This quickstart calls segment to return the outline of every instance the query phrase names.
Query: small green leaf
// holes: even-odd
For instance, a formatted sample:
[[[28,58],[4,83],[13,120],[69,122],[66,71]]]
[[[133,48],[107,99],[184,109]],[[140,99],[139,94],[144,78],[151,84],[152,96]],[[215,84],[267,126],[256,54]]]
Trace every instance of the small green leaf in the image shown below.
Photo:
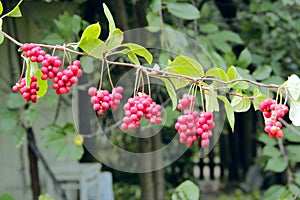
[[[17,111],[6,109],[8,108],[0,108],[0,133],[6,133],[10,132],[13,128],[15,128],[17,124],[18,118],[17,118],[19,114]]]
[[[291,192],[295,195],[299,195],[300,193],[300,187],[299,187],[295,184],[289,184],[288,187]]]
[[[231,66],[236,64],[236,58],[237,60],[235,53],[231,51],[229,51],[224,54],[224,59],[227,65],[227,66]]]
[[[294,178],[295,182],[296,183],[299,185],[300,185],[300,174],[298,171],[295,175],[295,180]]]
[[[253,73],[252,75],[258,80],[263,80],[269,77],[270,77],[270,75],[272,71],[272,67],[268,65],[264,65],[260,66],[257,68],[256,69]]]
[[[177,73],[183,75],[194,77],[202,77],[204,74],[203,68],[200,63],[193,59],[185,56],[177,56],[172,62],[168,63],[168,68],[166,69],[170,72]],[[171,80],[175,87],[175,89],[178,89],[187,85],[189,83],[185,82],[184,82],[178,79],[171,79]]]
[[[263,133],[259,135],[258,140],[268,146],[274,146],[278,143],[275,142],[277,141],[269,137],[266,133]]]
[[[209,37],[211,41],[216,41],[233,42],[239,44],[243,44],[243,40],[241,38],[237,33],[230,31],[219,31],[221,32],[217,32],[208,36]]]
[[[9,93],[7,97],[6,103],[8,108],[13,109],[21,108],[25,106],[26,105],[26,101],[24,101],[23,96],[18,93]]]
[[[54,200],[47,194],[42,194],[44,195],[40,195],[38,199],[39,200]]]
[[[217,25],[213,23],[208,23],[204,24],[201,24],[200,27],[200,31],[206,33],[210,33],[217,32],[219,29]]]
[[[82,68],[83,70],[83,72],[87,73],[91,73],[93,72],[95,67],[94,60],[93,58],[89,57],[81,57],[80,59]]]
[[[236,80],[241,79],[241,77],[236,68],[237,67],[231,66],[227,69],[227,74],[229,78],[229,80]],[[230,85],[234,89],[247,89],[249,88],[249,84],[247,82],[241,81],[237,81],[239,82],[236,82]]]
[[[128,58],[136,65],[140,65],[140,62],[138,58],[135,53],[131,52],[133,51],[128,51],[127,54]]]
[[[153,57],[152,55],[147,49],[140,45],[132,43],[125,43],[127,44],[122,44],[122,46],[126,46],[127,47],[132,51],[139,56],[143,57],[150,65],[152,63]]]
[[[274,157],[270,159],[269,159],[265,167],[265,170],[269,170],[271,171],[278,172],[276,173],[282,172],[286,169],[287,165],[287,164],[283,158],[281,157]]]
[[[173,15],[180,18],[188,20],[191,20],[200,18],[200,13],[198,9],[194,6],[193,5],[188,3],[183,3],[171,2],[167,4],[167,8],[168,12],[169,12]]]
[[[173,111],[176,109],[177,105],[177,97],[175,89],[171,82],[167,79],[163,78],[160,80],[164,81],[166,88],[170,98],[171,98],[172,103],[172,107]]]
[[[235,118],[233,109],[228,99],[224,96],[218,95],[218,98],[224,102],[225,108],[226,113],[228,121],[232,130],[233,133],[234,131]]]
[[[210,112],[217,111],[218,113],[219,109],[219,105],[217,97],[217,92],[213,90],[213,87],[211,86],[209,91],[206,94],[205,92],[205,96],[206,104],[205,103],[206,111],[208,111]]]
[[[102,58],[102,53],[104,50],[104,42],[97,38],[100,36],[101,30],[99,23],[97,23],[95,24],[89,25],[84,31],[78,44],[79,47],[85,52],[97,58]]]
[[[0,196],[0,200],[15,200],[13,196],[7,193],[4,193],[4,194]]]
[[[177,187],[176,188],[172,195],[172,200],[199,200],[200,192],[199,187],[191,181],[187,180],[182,183]]]
[[[87,27],[82,34],[81,38],[98,38],[100,35],[101,31],[101,27],[99,23],[94,23],[96,24],[92,24]],[[80,47],[80,43],[79,41],[79,45]]]
[[[215,77],[220,79],[226,82],[229,81],[229,78],[225,71],[220,68],[212,68],[208,70],[205,74],[207,76]]]
[[[104,12],[107,19],[109,23],[109,31],[110,33],[114,31],[113,30],[117,29],[116,28],[114,20],[112,15],[110,11],[106,5],[107,4],[103,3]]]
[[[177,110],[175,110],[170,106],[168,106],[164,108],[164,112],[163,116],[167,117],[166,118],[164,126],[167,127],[172,127],[174,126],[174,122],[178,119],[177,118],[180,114],[181,113]]]
[[[285,188],[283,185],[274,185],[269,188],[268,189],[264,194],[262,199],[265,200],[274,200],[281,199],[279,198],[281,194],[285,192],[286,189]]]
[[[12,17],[22,17],[22,15],[19,7],[23,0],[20,0],[16,6],[7,14],[7,16]]]
[[[290,120],[292,121],[293,125],[298,126],[300,126],[300,114],[299,116],[300,110],[300,100],[296,101],[291,101],[290,105],[289,116]]]
[[[253,92],[253,96],[255,97],[252,101],[253,105],[255,110],[258,110],[259,108],[259,103],[263,101],[267,98],[267,95],[266,94],[262,94],[259,90],[258,88],[255,88]]]
[[[266,145],[263,149],[262,153],[264,156],[275,157],[279,157],[281,154],[278,148],[274,147],[275,146]]]
[[[300,135],[299,135],[295,133],[291,130],[288,128],[285,127],[282,129],[284,133],[284,137],[287,141],[294,142],[298,142],[299,144],[300,140]],[[299,132],[300,132],[299,128],[297,127],[294,128]]]
[[[3,12],[3,6],[1,0],[0,3],[0,16]],[[1,19],[2,19],[2,18],[1,17]],[[0,28],[0,30],[1,30],[1,29]]]
[[[237,65],[242,68],[246,68],[250,65],[252,61],[252,57],[250,52],[246,47],[240,54],[238,58],[238,60]]]
[[[47,80],[42,80],[42,73],[40,69],[38,69],[35,75],[36,75],[38,79],[37,80],[37,85],[39,86],[39,90],[37,92],[37,98],[39,98],[43,96],[47,93],[48,85],[48,84]]]
[[[251,101],[250,100],[246,95],[242,95],[243,97],[238,96],[234,96],[231,102],[231,106],[233,107],[235,113],[236,112],[245,112],[249,109],[251,105]],[[241,94],[240,92],[239,94]]]
[[[31,80],[31,76],[30,74],[31,70],[30,67],[31,69],[30,60],[29,58],[25,58],[26,66],[27,66],[25,75],[26,87],[29,88],[30,86]]]
[[[115,29],[111,32],[110,32],[108,44],[107,43],[106,50],[108,51],[121,45],[123,41],[124,37],[123,36],[123,32],[119,29]]]
[[[29,60],[29,63],[31,67],[30,68],[30,77],[34,76],[37,72],[39,68],[38,65],[38,63],[36,62],[31,62],[31,60]]]
[[[286,87],[289,92],[289,93],[294,100],[297,100],[299,98],[300,94],[300,79],[297,75],[293,74],[294,75],[291,75],[285,83]]]

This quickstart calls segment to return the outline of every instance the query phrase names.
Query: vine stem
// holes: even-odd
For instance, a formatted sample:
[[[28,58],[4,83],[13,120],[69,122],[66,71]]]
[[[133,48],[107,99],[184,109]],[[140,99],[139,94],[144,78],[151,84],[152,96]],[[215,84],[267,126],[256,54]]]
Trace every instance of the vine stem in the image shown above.
[[[104,67],[104,61],[102,61],[101,64],[101,69],[100,76],[99,89],[97,90],[101,90],[102,86],[103,75]]]
[[[237,79],[229,81],[224,81],[216,78],[204,77],[193,77],[185,75],[183,75],[171,72],[164,70],[155,69],[151,68],[141,65],[137,65],[130,63],[126,63],[111,61],[107,60],[108,65],[109,64],[128,67],[139,69],[145,73],[148,73],[149,76],[159,78],[157,77],[170,78],[176,78],[183,81],[187,82],[194,83],[201,81],[214,81],[223,84],[227,85],[238,82],[245,82],[261,87],[272,89],[277,89],[281,87],[283,87],[282,86],[274,84],[266,84],[246,79]],[[106,60],[106,57],[102,58],[97,58],[91,55],[68,48],[64,45],[65,46],[58,46],[34,43],[36,45],[45,48],[53,49],[55,48],[58,50],[67,51],[71,53],[83,56],[91,57],[95,59],[103,61],[104,60]],[[9,39],[12,42],[21,47],[23,44],[12,37],[3,31],[1,31],[5,38]]]
[[[106,59],[105,59],[107,70],[109,80],[112,88],[114,88],[114,84],[113,84],[110,72],[109,65]]]

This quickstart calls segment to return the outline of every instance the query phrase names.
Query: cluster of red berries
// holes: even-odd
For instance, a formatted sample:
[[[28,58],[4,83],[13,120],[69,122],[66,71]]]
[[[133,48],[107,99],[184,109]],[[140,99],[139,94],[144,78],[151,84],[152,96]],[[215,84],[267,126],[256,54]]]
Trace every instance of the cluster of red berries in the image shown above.
[[[124,130],[134,130],[135,128],[140,126],[140,121],[143,116],[148,120],[149,120],[150,124],[160,124],[162,121],[161,105],[156,104],[156,102],[154,102],[150,96],[144,93],[138,93],[138,95],[132,98],[129,98],[127,102],[123,107],[124,111],[125,111],[125,115],[123,119],[123,123],[121,125],[121,129]]]
[[[184,114],[178,117],[177,121],[175,124],[175,129],[177,130],[180,137],[180,142],[185,143],[189,146],[192,146],[200,137],[200,145],[205,148],[209,146],[209,139],[212,135],[212,130],[215,126],[213,118],[212,112],[205,112],[203,111],[199,113],[198,111],[190,111],[194,104],[196,97],[188,94],[183,94],[182,98],[179,101],[177,108],[179,111],[183,110]]]
[[[46,54],[40,47],[33,44],[24,44],[22,47],[22,51],[24,52],[25,56],[29,58],[33,62],[41,62],[42,64],[41,70],[42,74],[41,80],[53,79],[54,83],[52,87],[56,90],[56,94],[65,94],[70,92],[70,87],[74,84],[78,82],[78,77],[82,76],[82,70],[80,69],[81,65],[79,60],[75,60],[72,65],[69,66],[65,69],[61,71],[60,68],[63,64],[59,56],[53,56]],[[13,87],[13,91],[16,91],[16,87],[19,88],[24,82],[20,82]],[[36,103],[36,95],[31,95],[32,102]],[[29,98],[26,92],[25,94],[26,98],[25,101]]]
[[[22,51],[24,52],[26,57],[29,57],[32,62],[41,62],[43,61],[45,56],[45,52],[41,49],[42,48],[33,44],[24,44],[22,47]]]
[[[195,99],[196,99],[195,96],[189,95],[185,93],[179,101],[177,107],[178,111],[179,109],[180,111],[185,109],[186,108],[192,106],[190,105],[194,105]]]
[[[37,91],[39,90],[39,86],[37,84],[37,78],[36,76],[32,76],[31,78],[30,87],[28,87],[26,86],[26,82],[25,78],[22,79],[20,83],[16,83],[12,88],[13,92],[17,92],[19,91],[20,93],[27,102],[32,101],[34,104],[37,100]]]
[[[79,60],[75,60],[72,65],[68,66],[67,68],[62,71],[59,71],[53,79],[54,83],[52,87],[56,90],[56,94],[64,94],[69,93],[70,89],[70,87],[74,84],[78,82],[78,76],[79,78],[82,74],[82,70],[80,69],[80,65],[81,65]]]
[[[282,138],[284,134],[282,130],[281,131],[282,126],[281,122],[278,121],[279,118],[283,118],[287,113],[289,109],[288,108],[286,105],[278,104],[277,104],[276,100],[273,100],[269,98],[266,98],[264,101],[259,104],[260,110],[267,119],[269,119],[270,120],[266,120],[264,130],[268,133],[271,138]]]
[[[41,80],[46,80],[47,78],[52,79],[55,77],[56,77],[57,73],[60,71],[59,68],[60,67],[62,66],[62,61],[61,61],[59,56],[52,56],[48,54],[46,56],[45,54],[44,61],[43,59],[42,64],[41,71],[43,74],[41,78],[43,79]]]
[[[185,143],[189,146],[192,146],[194,142],[198,140],[199,137],[200,139],[200,143],[203,148],[205,148],[209,146],[209,139],[212,135],[212,130],[215,126],[214,122],[213,121],[213,116],[211,112],[203,112],[205,111],[200,112],[200,116],[198,111],[194,111],[192,112],[189,110],[184,110],[184,115],[179,116],[176,123],[175,124],[175,129],[177,130],[180,137],[180,141],[181,143]]]
[[[112,93],[108,93],[110,92],[107,90],[97,90],[97,88],[93,87],[89,88],[88,93],[91,97],[91,102],[93,105],[93,109],[98,112],[96,113],[101,117],[110,106],[112,109],[113,110],[117,110],[119,103],[120,105],[120,101],[122,98],[122,96],[123,88],[119,86],[115,88],[113,88]]]

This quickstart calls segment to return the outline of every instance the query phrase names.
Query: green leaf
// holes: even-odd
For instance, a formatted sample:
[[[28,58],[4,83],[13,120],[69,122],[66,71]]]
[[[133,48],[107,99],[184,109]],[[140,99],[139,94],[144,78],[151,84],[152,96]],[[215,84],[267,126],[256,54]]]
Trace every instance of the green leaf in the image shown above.
[[[232,48],[231,47],[226,41],[220,40],[212,40],[212,44],[216,47],[215,48],[225,53],[230,52],[231,52]]]
[[[84,150],[83,152],[83,147],[80,145],[76,145],[74,142],[74,137],[76,133],[73,124],[69,123],[68,123],[63,127],[62,127],[55,125],[50,125],[43,129],[42,132],[44,136],[43,142],[46,147],[53,150],[55,154],[56,159],[60,160],[64,159],[69,158],[73,160],[78,160],[82,157]]]
[[[200,31],[206,33],[210,33],[217,32],[219,29],[217,25],[213,23],[208,23],[204,24],[201,24],[200,27]]]
[[[104,42],[97,38],[100,36],[101,30],[99,23],[97,23],[95,24],[89,25],[84,31],[78,44],[79,47],[85,52],[97,58],[102,58],[102,53],[104,49]]]
[[[284,186],[280,185],[274,185],[269,188],[268,189],[264,194],[263,196],[263,200],[274,200],[281,199],[279,198],[281,194],[285,192],[285,190],[286,190]]]
[[[30,71],[31,71],[30,67],[31,69],[30,60],[29,58],[25,58],[26,66],[27,66],[25,75],[26,87],[30,88],[28,87],[30,87],[31,80]]]
[[[218,113],[219,109],[219,105],[217,97],[217,92],[213,90],[213,86],[211,86],[209,92],[208,90],[206,94],[205,92],[205,96],[206,104],[205,103],[206,111],[212,112],[215,111],[217,111]]]
[[[3,6],[1,0],[0,3],[0,16],[3,12]]]
[[[231,42],[239,44],[243,44],[243,40],[241,38],[237,33],[230,31],[219,31],[221,32],[217,32],[208,36],[209,37],[211,41],[216,41]]]
[[[295,182],[296,183],[299,185],[300,185],[300,173],[299,172],[295,174],[295,180],[294,178]]]
[[[42,194],[44,195],[40,195],[38,198],[38,200],[54,200],[47,194]]]
[[[25,129],[21,126],[17,126],[15,130],[13,132],[13,139],[14,143],[17,148],[20,148],[22,144],[26,141],[27,133]]]
[[[173,15],[180,18],[187,20],[191,20],[200,18],[200,13],[198,9],[194,6],[193,5],[188,3],[184,3],[170,2],[171,3],[167,3],[167,8],[168,12],[169,12]]]
[[[1,108],[0,111],[0,133],[6,133],[10,132],[13,128],[15,128],[17,124],[18,118],[17,118],[19,114],[18,112],[13,110],[9,110],[5,108]]]
[[[37,85],[39,86],[39,90],[37,92],[37,98],[39,98],[43,96],[47,93],[48,85],[48,84],[47,80],[42,80],[42,73],[40,69],[38,69],[35,75],[36,75],[38,79],[37,80]]]
[[[169,127],[173,127],[174,125],[174,123],[179,115],[180,115],[180,112],[176,110],[175,110],[170,106],[168,106],[164,108],[164,112],[163,116],[167,117],[166,118],[164,126]]]
[[[293,155],[291,156],[289,157],[296,156],[296,158],[299,154],[300,150],[300,145],[290,145],[292,144],[286,146],[286,150],[291,154]]]
[[[177,56],[172,62],[168,63],[168,68],[166,69],[170,72],[193,77],[202,77],[204,74],[203,68],[200,63],[193,59],[185,56]],[[182,80],[176,79],[171,79],[171,80],[175,87],[175,89],[178,89],[187,85],[189,83],[185,82],[180,81]]]
[[[269,159],[265,167],[265,170],[268,170],[273,171],[278,173],[282,172],[286,169],[287,165],[287,163],[285,161],[282,157],[274,157],[270,159]]]
[[[6,100],[6,104],[8,108],[13,109],[21,108],[25,106],[26,105],[26,101],[24,101],[23,96],[18,93],[9,93]]]
[[[91,73],[93,72],[95,67],[94,60],[93,58],[89,57],[81,57],[80,59],[82,68],[84,73]]]
[[[104,12],[107,19],[109,23],[109,31],[110,33],[114,31],[113,30],[117,29],[116,28],[114,20],[112,15],[110,11],[106,5],[107,4],[103,3]]]
[[[231,66],[236,64],[236,59],[237,59],[235,54],[233,53],[235,52],[229,51],[224,54],[224,59],[227,65],[227,66]]]
[[[172,200],[199,200],[200,192],[199,187],[191,181],[187,180],[182,183],[177,187],[172,195]]]
[[[220,68],[212,68],[208,70],[205,74],[207,76],[215,77],[220,79],[226,82],[229,81],[229,78],[225,71]]]
[[[284,138],[289,141],[292,142],[300,142],[300,137],[299,135],[295,133],[291,130],[288,128],[285,127],[282,129],[284,133]],[[294,128],[299,132],[300,132],[299,128],[297,127]]]
[[[300,114],[299,116],[300,110],[300,100],[296,101],[291,101],[290,103],[289,118],[292,121],[293,125],[298,126],[300,126]]]
[[[246,68],[250,65],[252,61],[252,57],[250,52],[246,47],[240,54],[238,58],[237,65],[242,68]]]
[[[249,109],[251,105],[251,101],[250,100],[247,96],[240,93],[238,94],[240,94],[244,97],[236,96],[234,96],[231,102],[231,106],[233,107],[234,112],[245,112]]]
[[[152,55],[147,49],[140,45],[132,43],[125,43],[127,44],[122,44],[122,46],[126,46],[127,47],[132,51],[139,56],[143,57],[150,65],[152,63],[153,57]]]
[[[123,41],[124,37],[123,36],[123,32],[119,29],[114,29],[111,33],[110,31],[109,39],[108,43],[105,49],[108,51],[121,45]]]
[[[177,97],[175,89],[171,82],[167,79],[163,78],[160,80],[164,81],[166,88],[170,98],[171,98],[172,103],[172,107],[173,111],[176,109],[177,105]]]
[[[288,79],[284,84],[289,92],[289,93],[294,100],[297,100],[299,98],[300,94],[300,78],[296,75],[294,74],[289,77],[288,78]]]
[[[229,101],[228,100],[225,96],[218,95],[218,98],[224,102],[225,108],[226,113],[228,121],[232,130],[233,133],[234,131],[235,118],[233,109]]]
[[[300,193],[300,188],[295,184],[289,184],[288,187],[291,192],[295,195],[299,195]]]
[[[270,77],[270,75],[272,71],[272,67],[268,65],[264,65],[260,66],[257,68],[256,69],[253,73],[253,76],[258,80],[263,80],[269,77]]]
[[[38,63],[36,62],[31,62],[29,59],[29,63],[31,67],[30,68],[30,77],[34,76],[37,72],[39,68],[38,65]]]
[[[12,17],[22,17],[22,15],[19,7],[23,0],[20,0],[16,6],[7,14],[7,16]]]
[[[276,157],[279,157],[281,154],[278,148],[274,147],[275,146],[266,145],[263,149],[262,154],[265,156],[274,157],[272,158]]]
[[[267,98],[267,95],[266,94],[262,94],[259,90],[258,88],[255,88],[253,92],[253,96],[255,97],[252,101],[253,105],[255,110],[258,110],[259,108],[259,103],[263,101]]]
[[[135,53],[131,52],[133,51],[128,51],[127,54],[128,58],[136,65],[140,65],[140,62],[138,58]]]
[[[236,68],[237,67],[231,66],[227,69],[227,73],[229,80],[236,80],[241,79],[241,77]],[[231,83],[231,87],[234,89],[247,89],[249,88],[249,84],[248,83],[243,81],[238,81],[240,82],[236,82],[232,84]]]
[[[274,146],[278,143],[275,142],[277,141],[269,137],[266,133],[263,133],[258,136],[258,140],[268,146]]]

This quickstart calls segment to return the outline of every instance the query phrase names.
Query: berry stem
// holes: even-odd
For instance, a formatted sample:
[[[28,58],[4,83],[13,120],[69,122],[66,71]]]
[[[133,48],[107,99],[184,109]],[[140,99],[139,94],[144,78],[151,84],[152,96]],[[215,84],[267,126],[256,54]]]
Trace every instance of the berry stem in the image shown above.
[[[97,90],[101,90],[102,86],[103,75],[104,65],[104,61],[102,61],[101,64],[101,69],[100,76],[99,89]]]
[[[110,72],[109,65],[106,59],[105,59],[107,70],[109,80],[112,88],[114,88],[114,87],[111,76]]]
[[[23,64],[21,73],[18,83],[20,83],[24,74],[25,68],[25,63],[27,62],[24,60],[28,58],[26,58],[22,55],[23,60]]]
[[[204,101],[202,88],[202,84],[201,83],[199,84],[198,85],[200,89],[200,94],[202,106],[203,111],[205,112],[205,108]]]
[[[137,94],[137,90],[138,80],[139,73],[139,69],[137,69],[136,74],[134,88],[134,96],[138,95]]]
[[[146,73],[148,85],[148,93],[151,98],[151,92],[150,79],[147,71]]]

